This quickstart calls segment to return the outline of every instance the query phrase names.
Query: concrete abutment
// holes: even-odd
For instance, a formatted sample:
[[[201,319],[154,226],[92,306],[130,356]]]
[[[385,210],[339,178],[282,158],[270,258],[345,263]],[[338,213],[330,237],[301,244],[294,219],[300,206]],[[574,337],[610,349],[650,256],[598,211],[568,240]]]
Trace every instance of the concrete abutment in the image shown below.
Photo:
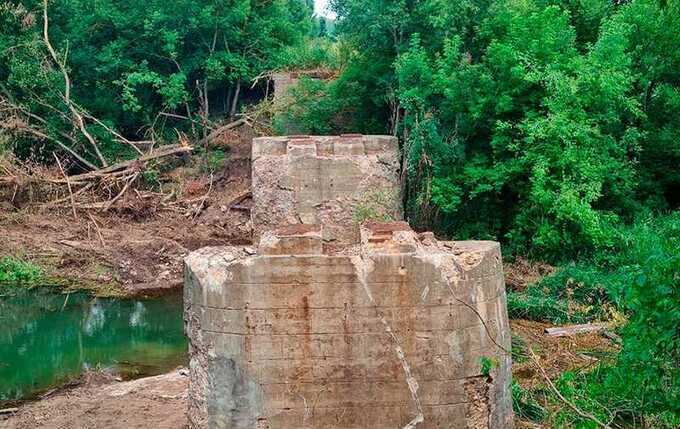
[[[189,421],[196,428],[512,428],[512,403],[510,393],[510,340],[500,248],[496,242],[438,242],[431,233],[417,234],[404,222],[365,222],[360,228],[352,217],[359,188],[398,190],[398,149],[394,140],[362,136],[305,138],[271,138],[256,140],[253,146],[253,174],[266,178],[254,183],[253,227],[258,231],[258,246],[203,248],[185,258],[185,323],[190,345]],[[328,216],[320,207],[339,202],[336,216]],[[359,181],[330,190],[330,180],[335,184],[354,178]],[[398,203],[393,207],[396,219],[402,215]],[[290,191],[286,205],[277,198]],[[360,173],[342,173],[359,165]],[[286,216],[275,213],[282,206]],[[492,362],[490,373],[482,368]]]

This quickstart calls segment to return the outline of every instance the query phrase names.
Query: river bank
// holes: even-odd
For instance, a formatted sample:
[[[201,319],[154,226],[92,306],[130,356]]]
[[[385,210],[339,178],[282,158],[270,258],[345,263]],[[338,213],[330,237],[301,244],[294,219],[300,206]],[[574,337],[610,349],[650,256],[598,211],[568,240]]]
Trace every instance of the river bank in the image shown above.
[[[188,379],[184,370],[177,370],[167,374],[124,382],[115,381],[113,377],[102,374],[93,374],[79,386],[56,392],[39,401],[26,404],[15,411],[0,415],[0,429],[18,429],[49,428],[57,429],[104,428],[114,429],[149,428],[184,428],[187,424],[185,413]]]
[[[0,256],[18,258],[41,268],[45,275],[44,282],[67,290],[87,290],[99,297],[132,297],[164,295],[182,288],[182,260],[189,252],[207,246],[250,243],[251,237],[249,207],[250,177],[250,148],[253,132],[244,126],[238,132],[222,136],[213,143],[211,151],[168,166],[161,170],[153,170],[154,182],[146,188],[127,192],[110,207],[74,210],[68,202],[55,203],[57,197],[36,187],[27,179],[25,184],[0,184]],[[220,154],[220,163],[214,161],[216,154]]]
[[[154,428],[187,428],[186,416],[188,380],[186,369],[177,369],[167,374],[122,382],[114,376],[99,372],[86,374],[76,386],[58,389],[45,395],[38,400],[26,402],[18,406],[14,411],[0,414],[0,429],[50,428],[54,429],[109,428],[113,429]],[[570,337],[552,337],[545,335],[545,329],[553,325],[523,320],[513,320],[510,325],[522,349],[531,348],[535,350],[543,369],[552,378],[565,371],[577,371],[595,365],[598,359],[592,356],[614,351],[616,345],[596,332]],[[514,356],[513,377],[522,387],[527,388],[541,384],[544,380],[534,364],[522,356],[522,351],[518,349],[518,356]],[[515,426],[519,428],[537,428],[535,424],[516,416]]]

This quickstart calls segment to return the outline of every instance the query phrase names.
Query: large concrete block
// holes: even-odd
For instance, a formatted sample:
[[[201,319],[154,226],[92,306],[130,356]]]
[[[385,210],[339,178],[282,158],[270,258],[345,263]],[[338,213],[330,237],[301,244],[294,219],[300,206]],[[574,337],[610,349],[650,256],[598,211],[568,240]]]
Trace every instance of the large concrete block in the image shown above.
[[[191,373],[189,418],[193,428],[390,428],[512,428],[512,406],[510,392],[510,340],[499,245],[492,242],[438,242],[428,234],[415,234],[405,223],[365,224],[358,244],[339,248],[324,245],[322,228],[311,226],[296,226],[266,233],[258,248],[208,248],[194,252],[186,258],[185,320],[190,343]],[[496,363],[488,376],[482,373],[482,359],[489,359]]]
[[[340,136],[312,136],[266,137],[253,139],[252,160],[253,207],[251,213],[256,240],[266,231],[290,224],[319,224],[324,226],[324,240],[347,244],[357,242],[359,238],[359,218],[372,215],[400,221],[403,216],[401,204],[399,148],[397,139],[389,136],[344,135]]]

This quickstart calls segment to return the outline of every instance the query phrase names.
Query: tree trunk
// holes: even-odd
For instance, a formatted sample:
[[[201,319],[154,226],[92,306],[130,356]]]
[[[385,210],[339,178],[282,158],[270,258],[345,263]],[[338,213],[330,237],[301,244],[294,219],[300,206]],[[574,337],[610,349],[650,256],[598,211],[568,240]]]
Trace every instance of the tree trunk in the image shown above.
[[[236,87],[230,111],[230,117],[234,117],[236,113],[236,110],[238,106],[239,97],[241,88],[241,82],[237,81]]]

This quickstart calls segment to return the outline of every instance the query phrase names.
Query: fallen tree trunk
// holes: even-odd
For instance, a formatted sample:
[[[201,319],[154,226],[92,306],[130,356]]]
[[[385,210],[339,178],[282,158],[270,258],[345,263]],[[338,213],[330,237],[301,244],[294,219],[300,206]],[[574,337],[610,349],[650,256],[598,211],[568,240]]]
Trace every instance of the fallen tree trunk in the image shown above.
[[[131,160],[125,161],[103,168],[90,172],[72,176],[69,177],[70,182],[80,182],[96,178],[109,176],[123,170],[128,169],[136,164],[139,164],[160,158],[189,152],[193,151],[193,147],[182,145],[171,145],[167,146],[164,146],[153,152]]]
[[[606,325],[602,323],[590,323],[592,324],[587,324],[564,326],[560,327],[546,328],[545,331],[546,334],[553,337],[560,337],[573,336],[573,335],[591,332],[599,332],[605,329]]]
[[[222,126],[221,126],[213,131],[209,134],[205,138],[201,140],[199,144],[204,145],[210,142],[223,133],[231,129],[247,124],[247,120],[244,118],[242,118]]]

